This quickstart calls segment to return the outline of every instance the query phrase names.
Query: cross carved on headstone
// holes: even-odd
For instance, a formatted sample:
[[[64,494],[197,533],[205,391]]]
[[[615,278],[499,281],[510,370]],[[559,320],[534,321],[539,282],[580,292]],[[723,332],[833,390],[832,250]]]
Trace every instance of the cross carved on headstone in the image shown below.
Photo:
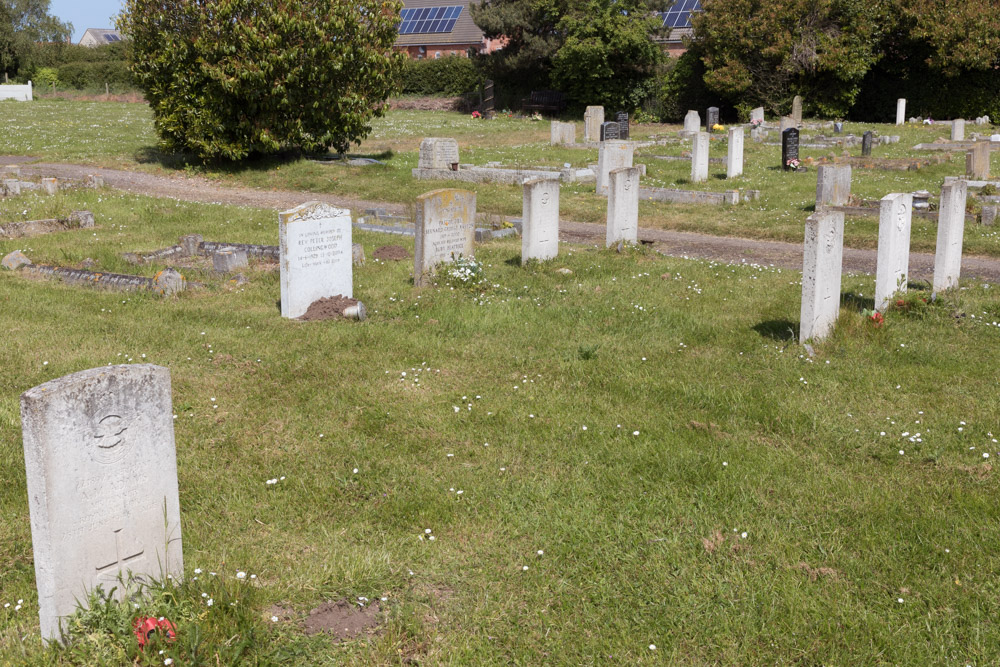
[[[114,541],[114,555],[113,559],[108,543],[105,547],[104,557],[98,560],[96,567],[95,585],[102,582],[112,583],[116,582],[119,574],[126,566],[144,559],[144,547],[140,540],[133,538],[126,540],[122,534],[125,528],[113,529]]]

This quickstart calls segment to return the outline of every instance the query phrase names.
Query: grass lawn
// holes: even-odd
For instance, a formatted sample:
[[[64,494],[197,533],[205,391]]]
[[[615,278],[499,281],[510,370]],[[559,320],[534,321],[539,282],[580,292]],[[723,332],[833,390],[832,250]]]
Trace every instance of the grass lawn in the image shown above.
[[[385,165],[364,167],[319,163],[295,157],[265,159],[235,166],[204,166],[158,152],[148,106],[140,104],[38,100],[30,104],[7,102],[0,106],[8,121],[5,135],[0,141],[0,154],[27,154],[49,159],[146,170],[162,173],[196,173],[228,185],[323,192],[411,206],[417,194],[450,184],[442,181],[416,181],[411,176],[423,136],[452,136],[459,141],[462,162],[477,164],[498,161],[512,168],[566,164],[580,167],[597,163],[597,150],[549,146],[549,122],[510,118],[485,121],[450,112],[394,111],[373,123],[373,131],[355,153],[380,159]],[[735,188],[761,190],[761,200],[730,207],[642,202],[640,210],[641,227],[704,232],[716,235],[801,242],[803,219],[814,209],[816,181],[815,166],[803,174],[780,171],[780,147],[745,140],[745,173],[737,179],[725,180],[725,165],[711,164],[708,183],[690,184],[690,162],[659,160],[655,156],[678,156],[691,145],[676,139],[677,125],[635,125],[633,139],[671,138],[671,145],[639,149],[635,162],[647,164],[646,186],[716,191]],[[937,195],[945,177],[964,174],[964,154],[954,154],[949,162],[912,171],[884,171],[854,168],[852,193],[864,199],[878,199],[889,193],[926,189]],[[928,157],[934,153],[911,151],[914,145],[949,137],[948,127],[846,123],[845,132],[859,135],[868,129],[901,136],[900,143],[874,147],[874,158]],[[602,222],[606,214],[606,200],[595,195],[593,184],[572,184],[562,187],[561,216],[573,221]],[[501,216],[521,215],[522,191],[517,185],[449,183],[478,191],[478,210]],[[993,228],[974,224],[966,226],[965,253],[1000,257],[1000,233]],[[848,218],[844,241],[849,247],[876,248],[878,217]],[[936,242],[936,223],[919,218],[914,220],[911,248],[916,251],[933,252]],[[726,142],[722,133],[711,142],[711,157],[726,157]],[[823,157],[835,151],[803,147],[801,157]],[[992,171],[1000,174],[1000,152],[993,152]],[[806,144],[818,131],[804,130],[801,141]],[[990,130],[972,125],[967,133]],[[768,141],[780,141],[774,129]],[[582,121],[576,134],[582,142]],[[859,156],[860,146],[849,151]]]
[[[478,246],[487,279],[477,289],[411,286],[412,262],[369,262],[355,271],[355,295],[369,307],[369,321],[290,322],[278,316],[278,275],[255,267],[242,288],[193,271],[206,288],[168,299],[94,291],[0,273],[0,517],[0,664],[203,664],[790,664],[992,664],[1000,652],[1000,511],[993,465],[999,455],[1000,310],[993,287],[971,282],[928,305],[918,289],[876,329],[859,312],[873,297],[873,276],[845,276],[843,307],[835,334],[810,355],[795,342],[801,286],[799,273],[565,245],[555,261],[521,267],[516,240]],[[187,582],[133,608],[110,605],[77,619],[71,648],[43,650],[40,643],[17,397],[31,386],[86,368],[119,363],[154,363],[171,368]],[[36,262],[77,263],[90,256],[103,271],[123,271],[120,253],[163,247],[185,232],[233,242],[277,243],[275,212],[134,197],[106,191],[67,191],[49,199],[30,195],[0,204],[4,220],[23,209],[33,218],[72,208],[92,209],[99,228],[0,243],[0,255],[21,248]],[[297,620],[325,600],[382,600],[378,632],[341,643],[303,633]],[[139,652],[127,626],[136,613],[167,616],[178,626],[178,642]],[[356,233],[369,258],[380,244],[413,244],[403,237]]]

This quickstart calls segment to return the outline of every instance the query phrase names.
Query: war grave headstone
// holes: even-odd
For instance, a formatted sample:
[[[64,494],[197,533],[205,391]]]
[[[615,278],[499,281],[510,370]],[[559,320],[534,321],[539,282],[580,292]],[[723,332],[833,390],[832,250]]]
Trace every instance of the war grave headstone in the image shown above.
[[[692,143],[691,160],[691,174],[690,178],[692,183],[705,182],[708,178],[708,167],[710,138],[707,132],[699,132],[694,138]]]
[[[615,114],[616,121],[619,125],[619,138],[621,139],[628,140],[630,136],[629,131],[629,114],[625,111],[620,111]]]
[[[870,156],[872,148],[873,140],[873,135],[872,131],[866,131],[862,137],[862,147],[861,156]]]
[[[634,145],[628,141],[613,140],[602,143],[599,151],[598,162],[598,167],[596,175],[596,194],[606,194],[609,180],[609,172],[615,169],[633,167],[633,159]]]
[[[138,364],[90,369],[59,378],[27,390],[21,397],[21,415],[31,530],[42,639],[61,639],[61,621],[87,600],[87,593],[100,585],[106,593],[116,586],[119,600],[125,593],[117,579],[130,573],[137,578],[183,577],[183,568],[177,474],[169,369],[152,365]]]
[[[950,141],[963,141],[965,136],[965,119],[954,119],[951,124]]]
[[[620,125],[616,122],[610,122],[610,121],[602,124],[600,128],[600,142],[618,140],[620,139]]]
[[[799,130],[793,127],[782,131],[782,165],[784,170],[797,170],[799,163]]]
[[[977,141],[967,153],[966,158],[966,174],[970,179],[979,180],[985,180],[989,179],[990,169],[990,141]]]
[[[758,107],[751,110],[750,115],[750,121],[753,125],[753,123],[764,123],[764,107]]]
[[[899,98],[897,102],[895,124],[898,126],[903,125],[905,120],[906,100],[905,98]]]
[[[522,221],[522,246],[521,259],[522,265],[532,259],[542,261],[554,258],[558,255],[559,207],[560,184],[558,180],[550,179],[534,179],[524,183],[523,188]]]
[[[452,138],[432,138],[423,139],[419,148],[418,163],[418,169],[456,169],[459,162],[459,151],[457,141]]]
[[[898,291],[905,292],[907,287],[910,238],[912,215],[912,195],[908,193],[895,193],[884,196],[880,203],[880,210],[874,307],[876,311],[883,312],[893,295]]]
[[[686,115],[684,121],[684,127],[683,131],[686,133],[696,133],[700,131],[701,123],[701,118],[697,111],[693,110],[689,110]]]
[[[744,135],[744,127],[733,127],[728,130],[727,165],[727,178],[734,178],[741,175],[743,171]]]
[[[942,188],[939,207],[937,237],[932,291],[936,293],[959,286],[967,195],[967,181],[959,180],[944,184]]]
[[[609,176],[607,216],[606,245],[610,247],[620,242],[637,243],[639,188],[640,171],[636,166],[612,170]]]
[[[709,107],[706,112],[706,130],[708,133],[712,133],[715,125],[719,124],[719,111],[718,107]]]
[[[603,106],[588,106],[585,111],[584,118],[585,127],[584,132],[586,142],[595,142],[600,141],[600,130],[601,126],[604,122],[604,110]]]
[[[414,285],[419,286],[427,285],[436,266],[441,263],[451,262],[460,257],[473,257],[476,208],[476,193],[457,189],[440,189],[417,196],[416,211],[414,268]]]
[[[851,189],[852,169],[850,165],[820,165],[817,171],[816,210],[826,206],[846,206],[849,200]]]
[[[802,97],[798,95],[793,97],[792,106],[792,110],[790,116],[795,120],[797,124],[801,124],[802,120]]]
[[[807,218],[805,230],[802,289],[802,299],[800,313],[800,342],[825,338],[832,330],[839,314],[842,270],[844,223],[844,213],[833,211],[818,211]]]
[[[313,201],[279,214],[279,232],[281,315],[287,318],[297,318],[305,314],[311,304],[320,299],[340,295],[353,298],[352,223],[350,211]]]

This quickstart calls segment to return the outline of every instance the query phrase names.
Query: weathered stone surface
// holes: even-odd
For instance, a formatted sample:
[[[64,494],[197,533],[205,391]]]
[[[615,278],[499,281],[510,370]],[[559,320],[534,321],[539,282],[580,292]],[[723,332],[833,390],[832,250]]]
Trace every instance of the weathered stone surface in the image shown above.
[[[355,266],[363,266],[367,262],[363,245],[359,243],[352,243],[352,261]]]
[[[750,119],[751,123],[758,121],[762,123],[764,120],[765,112],[763,107],[758,107],[751,110],[750,115]]]
[[[744,135],[744,127],[733,127],[728,130],[727,165],[727,178],[734,178],[742,175],[743,171]]]
[[[610,171],[633,166],[634,145],[628,141],[616,141],[604,141],[599,151],[598,168],[596,175],[596,190],[598,194],[606,194]]]
[[[985,226],[993,226],[995,223],[998,216],[998,212],[1000,212],[1000,207],[993,205],[991,206],[983,206],[981,212],[981,223]]]
[[[16,196],[21,194],[21,182],[17,179],[4,179],[2,183],[2,194],[9,196]]]
[[[704,132],[700,132],[693,138],[691,154],[691,166],[690,179],[692,183],[705,182],[708,178],[708,164],[710,139],[708,133]]]
[[[990,142],[986,141],[977,141],[967,153],[966,158],[966,174],[970,179],[983,180],[989,179],[990,169]]]
[[[802,120],[802,96],[797,95],[793,98],[791,116],[797,124],[801,124]]]
[[[846,206],[850,197],[851,189],[852,169],[850,165],[820,165],[817,170],[816,211],[825,206]]]
[[[684,120],[684,132],[695,133],[699,132],[701,129],[701,119],[699,113],[694,110],[689,110]]]
[[[3,167],[3,172],[19,180],[21,173],[21,169],[19,165],[7,165]]]
[[[542,261],[554,258],[558,255],[559,207],[560,186],[559,181],[548,179],[535,179],[523,184],[522,225],[522,246],[521,259],[522,265],[532,259]]]
[[[714,126],[719,124],[719,107],[708,107],[706,111],[706,131],[711,134],[714,130]]]
[[[15,270],[23,266],[33,264],[21,251],[17,250],[7,254],[0,262],[0,264],[4,269]]]
[[[779,121],[779,134],[783,134],[786,129],[793,128],[797,128],[798,124],[795,119],[789,116],[782,116]]]
[[[896,125],[903,125],[905,120],[906,99],[900,97],[897,101],[896,115],[895,122]]]
[[[585,111],[584,118],[584,131],[585,141],[590,142],[596,142],[600,141],[600,128],[603,123],[605,115],[603,106],[588,106]]]
[[[912,195],[908,193],[894,193],[881,198],[880,212],[875,295],[875,310],[883,312],[895,293],[906,291],[907,287],[912,208]]]
[[[950,137],[951,141],[963,141],[965,134],[965,121],[962,119],[957,119],[953,121],[952,120]]]
[[[106,185],[102,176],[92,174],[88,174],[84,180],[84,187],[95,188],[102,188]]]
[[[281,287],[281,315],[287,318],[297,318],[304,314],[314,301],[338,295],[353,298],[353,267],[351,259],[352,223],[350,211],[313,201],[279,214],[280,279]]]
[[[169,370],[151,365],[128,365],[91,369],[63,377],[32,388],[21,396],[21,419],[41,634],[45,640],[58,640],[61,635],[61,620],[76,609],[78,601],[85,603],[89,591],[100,585],[106,592],[117,586],[119,600],[124,592],[116,579],[130,572],[139,579],[183,576],[180,517]]]
[[[839,314],[842,270],[844,223],[844,214],[840,212],[821,211],[813,214],[806,221],[805,231],[801,306],[800,313],[800,342],[825,338],[832,330]]]
[[[451,169],[459,163],[459,151],[457,141],[452,138],[426,138],[421,141],[418,159],[418,168],[441,169]]]
[[[550,128],[550,145],[571,145],[576,143],[576,124],[571,122],[552,121]]]
[[[180,237],[179,243],[185,256],[190,257],[200,255],[202,251],[202,245],[204,242],[203,236],[199,234],[191,234]]]
[[[967,184],[964,180],[945,184],[942,188],[940,201],[933,281],[933,293],[957,287],[959,283],[961,265],[967,195]]]
[[[85,210],[71,212],[68,218],[67,227],[74,228],[93,228],[95,224],[95,219],[92,212]]]
[[[628,167],[611,171],[609,175],[606,242],[607,248],[620,242],[631,243],[637,243],[639,187],[639,169],[635,167]]]
[[[740,201],[740,191],[735,189],[722,192],[708,192],[662,188],[640,187],[639,196],[642,200],[652,201],[716,205],[735,204]],[[758,191],[746,191],[751,194]]]
[[[248,257],[246,251],[232,248],[216,250],[212,255],[213,268],[216,272],[223,273],[231,273],[240,271],[248,266]]]
[[[42,188],[45,193],[49,195],[54,195],[58,192],[59,188],[58,183],[58,179],[54,178],[42,178],[41,181]]]
[[[457,189],[440,189],[417,196],[416,215],[414,267],[414,285],[419,286],[428,285],[437,264],[453,261],[460,256],[468,258],[474,255],[474,234],[476,210],[476,193]]]
[[[182,274],[172,267],[169,267],[157,273],[153,279],[152,290],[162,295],[170,295],[182,291],[186,288],[186,279]]]

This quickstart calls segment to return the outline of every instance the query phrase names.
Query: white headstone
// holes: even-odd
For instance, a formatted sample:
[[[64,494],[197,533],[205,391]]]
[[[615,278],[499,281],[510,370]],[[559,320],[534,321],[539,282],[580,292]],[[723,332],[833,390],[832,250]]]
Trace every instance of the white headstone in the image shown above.
[[[819,211],[806,218],[802,286],[802,298],[800,314],[800,342],[825,338],[832,330],[839,314],[842,269],[844,222],[844,212]]]
[[[728,130],[727,169],[727,178],[734,178],[743,174],[744,134],[744,128],[740,126],[733,127]]]
[[[606,245],[609,247],[620,242],[637,243],[639,188],[640,171],[638,167],[628,167],[611,171],[609,175],[607,218]]]
[[[952,141],[963,141],[965,136],[965,119],[956,119],[952,121],[950,139]]]
[[[576,123],[565,123],[555,120],[551,122],[550,131],[550,145],[571,145],[576,143]]]
[[[58,191],[58,180],[55,178],[42,178],[41,182],[43,190],[50,195],[55,195]]]
[[[820,165],[817,170],[816,209],[818,210],[825,206],[845,206],[849,201],[851,190],[852,169],[850,165]]]
[[[894,193],[881,198],[878,242],[875,299],[875,311],[883,312],[896,292],[905,292],[907,287],[912,205],[912,193]]]
[[[559,205],[560,183],[555,179],[535,179],[527,181],[523,184],[522,228],[522,247],[521,260],[523,264],[532,259],[542,261],[554,258],[558,255]]]
[[[351,215],[349,209],[339,209],[321,202],[309,202],[279,214],[279,229],[281,316],[288,318],[297,318],[304,314],[312,303],[320,299],[340,295],[353,298],[352,229]]]
[[[684,131],[687,132],[696,133],[700,131],[701,125],[701,121],[699,113],[695,110],[689,110],[686,115],[684,122]]]
[[[905,120],[906,99],[900,97],[897,101],[896,116],[895,123],[898,127],[898,125],[903,125]]]
[[[691,174],[690,179],[692,183],[705,182],[708,178],[709,151],[710,139],[708,133],[704,132],[699,132],[693,138],[691,156]]]
[[[990,141],[977,141],[967,153],[966,158],[966,173],[968,177],[977,180],[985,180],[989,179],[990,169]]]
[[[937,238],[933,282],[933,293],[957,287],[959,283],[961,264],[967,194],[967,181],[957,180],[945,184],[942,188],[939,209]]]
[[[791,117],[795,119],[796,123],[801,124],[802,118],[802,96],[796,95],[793,99]]]
[[[758,107],[751,110],[750,115],[750,119],[751,123],[755,121],[759,121],[762,123],[764,120],[764,107]]]
[[[97,368],[65,376],[32,388],[21,396],[21,415],[33,551],[42,638],[55,641],[61,637],[61,619],[74,611],[99,584],[106,593],[117,586],[119,596],[123,592],[117,578],[131,572],[139,578],[182,577],[183,569],[176,461],[169,369],[139,364]]]
[[[600,128],[604,121],[605,114],[603,106],[588,106],[585,111],[585,125],[584,132],[586,142],[600,142]]]
[[[414,274],[414,285],[419,286],[426,285],[436,266],[441,263],[455,261],[459,256],[472,257],[474,252],[475,219],[476,213],[476,192],[456,189],[440,189],[417,196],[415,239]]]
[[[598,169],[596,176],[596,190],[598,194],[606,194],[610,170],[632,167],[634,147],[630,141],[622,140],[609,140],[602,143],[599,150]]]
[[[451,169],[453,164],[459,163],[459,151],[457,141],[452,138],[424,138],[421,143],[418,158],[418,168],[443,169]]]
[[[798,128],[798,123],[793,117],[789,116],[782,116],[779,121],[779,134],[783,134],[786,129],[793,128]]]

